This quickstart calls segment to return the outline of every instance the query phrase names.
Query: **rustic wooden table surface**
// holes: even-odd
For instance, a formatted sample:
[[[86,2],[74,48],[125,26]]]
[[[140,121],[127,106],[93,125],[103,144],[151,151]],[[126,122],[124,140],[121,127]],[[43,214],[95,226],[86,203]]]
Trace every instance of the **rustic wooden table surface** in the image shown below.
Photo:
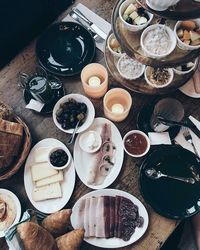
[[[35,40],[28,46],[8,65],[0,71],[0,100],[10,105],[19,116],[26,122],[30,129],[33,141],[33,145],[42,139],[50,137],[56,138],[66,144],[68,136],[57,128],[54,124],[51,116],[44,116],[25,108],[25,103],[23,97],[23,91],[18,85],[19,80],[17,76],[19,72],[25,72],[34,71],[37,61],[35,55]],[[123,167],[118,178],[110,187],[126,191],[140,199],[147,208],[150,220],[148,229],[143,237],[139,241],[132,245],[122,249],[153,250],[159,249],[176,227],[179,222],[167,219],[154,212],[151,207],[146,204],[140,192],[138,183],[139,169],[142,159],[136,160],[126,155],[124,160]],[[5,181],[0,181],[0,188],[5,188],[10,190],[17,195],[21,203],[24,212],[27,208],[32,208],[25,191],[23,177],[24,169],[22,166],[16,175]],[[119,124],[116,124],[123,136],[127,131],[136,128],[136,117],[142,106],[153,101],[157,97],[131,93],[133,98],[133,107],[127,120]],[[97,1],[83,0],[78,0],[75,4],[80,2],[110,22],[111,12],[116,0],[101,0]],[[199,100],[184,96],[181,92],[177,91],[167,96],[173,97],[181,101],[184,106],[186,115],[191,114],[198,119],[200,119],[200,109]],[[73,77],[61,78],[64,84],[66,93],[83,93],[80,76]],[[76,185],[72,196],[66,207],[71,208],[77,199],[91,190],[88,188],[76,177]],[[102,104],[102,100],[96,101],[93,100],[93,103],[96,108],[96,116],[103,116]],[[102,53],[97,50],[95,61],[105,64]],[[0,239],[0,250],[8,249],[4,239]],[[84,243],[81,249],[99,249]],[[69,11],[71,7],[63,14],[59,17],[60,21]],[[110,76],[109,84],[117,84]],[[69,150],[73,151],[73,145]]]

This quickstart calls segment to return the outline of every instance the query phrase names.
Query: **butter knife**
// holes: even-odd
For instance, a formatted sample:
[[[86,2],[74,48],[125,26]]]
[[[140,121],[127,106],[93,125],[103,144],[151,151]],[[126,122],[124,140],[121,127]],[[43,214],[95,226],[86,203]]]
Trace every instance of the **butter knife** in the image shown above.
[[[80,24],[89,31],[95,40],[97,40],[99,36],[98,37],[97,33],[93,31],[90,27],[91,26],[89,26],[78,16],[77,15],[77,14],[73,12],[73,9],[69,14],[72,18]],[[101,37],[100,39],[102,39]]]
[[[97,25],[92,22],[81,13],[83,12],[80,12],[77,8],[73,7],[75,8],[72,8],[73,12],[88,24],[93,31],[94,31],[101,37],[102,37],[105,41],[107,37],[106,33],[101,30]]]

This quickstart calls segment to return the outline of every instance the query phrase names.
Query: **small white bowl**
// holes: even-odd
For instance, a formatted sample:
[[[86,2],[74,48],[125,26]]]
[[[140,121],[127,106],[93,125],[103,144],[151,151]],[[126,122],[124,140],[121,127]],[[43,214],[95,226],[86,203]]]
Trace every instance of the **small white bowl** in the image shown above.
[[[143,50],[146,55],[152,58],[158,59],[163,58],[167,56],[172,53],[176,46],[176,38],[174,32],[168,27],[164,25],[160,24],[155,24],[146,28],[142,33],[140,40],[140,44]],[[144,44],[144,40],[146,36],[148,33],[149,32],[158,28],[159,27],[165,29],[169,36],[171,41],[171,45],[169,50],[168,51],[168,52],[161,54],[158,55],[158,54],[153,53],[146,48]]]
[[[130,156],[134,157],[136,158],[141,157],[147,154],[150,148],[150,140],[148,136],[143,132],[139,130],[132,130],[128,132],[128,134],[127,132],[123,138],[123,144],[125,152]],[[142,135],[145,138],[147,143],[147,147],[145,151],[141,154],[132,154],[128,151],[127,150],[125,146],[125,141],[128,136],[134,133],[135,133]]]
[[[120,58],[123,53],[119,53],[114,51],[111,47],[110,45],[111,41],[113,38],[116,39],[113,33],[112,32],[108,38],[107,42],[107,46],[109,50],[113,55],[114,56],[119,58],[119,56]]]
[[[170,74],[170,78],[169,79],[167,83],[166,81],[166,83],[162,85],[158,85],[153,83],[150,81],[148,76],[152,67],[148,66],[147,65],[145,72],[145,79],[147,83],[151,86],[155,88],[163,88],[167,86],[172,82],[174,76],[174,72],[171,68],[165,69],[168,70],[169,74]]]
[[[102,144],[102,139],[100,135],[100,134],[95,131],[89,130],[91,131],[88,131],[80,135],[79,141],[79,145],[83,151],[87,152],[88,153],[93,153],[97,152],[100,148]],[[92,149],[89,146],[88,148],[87,141],[88,137],[89,139],[90,134],[94,134],[96,142],[97,142],[97,146]]]
[[[66,130],[62,128],[60,122],[59,124],[56,118],[56,113],[59,108],[60,108],[60,104],[63,103],[67,102],[68,100],[73,98],[74,99],[78,102],[81,102],[86,104],[87,108],[87,116],[83,124],[79,127],[78,128],[76,133],[80,133],[86,130],[92,123],[94,119],[95,115],[95,111],[94,107],[92,103],[88,98],[83,95],[77,94],[70,94],[62,97],[55,105],[53,111],[53,120],[56,126],[61,130],[66,133],[72,134],[74,130],[74,128],[70,129],[66,129]]]
[[[124,25],[128,30],[133,31],[135,32],[140,31],[147,27],[149,25],[153,18],[153,14],[150,13],[146,11],[147,15],[148,13],[149,19],[145,24],[139,25],[130,24],[126,22],[123,18],[123,14],[126,9],[129,5],[129,4],[133,3],[133,4],[137,2],[134,0],[127,0],[125,1],[121,4],[121,5],[119,9],[119,15],[120,19]]]
[[[71,161],[71,155],[68,149],[67,148],[59,147],[54,147],[56,148],[52,148],[49,152],[48,157],[48,162],[51,167],[57,170],[61,170],[67,168],[69,165]],[[68,160],[66,164],[60,167],[55,166],[51,163],[50,158],[51,154],[56,151],[58,150],[63,150],[67,155],[68,156]]]
[[[147,67],[136,60],[132,58],[130,58],[127,54],[123,54],[120,58],[117,63],[117,67],[118,71],[122,77],[126,79],[131,80],[137,79],[142,76],[145,70],[145,67]],[[141,70],[137,75],[130,77],[126,75],[121,71],[120,66],[121,61],[125,59],[130,60],[130,64],[131,66],[131,61],[133,62],[134,60],[137,64],[141,65]]]
[[[198,58],[196,58],[194,62],[193,68],[192,66],[189,70],[186,71],[182,71],[175,68],[173,68],[173,70],[176,74],[181,75],[187,74],[194,70],[196,66],[198,63]]]
[[[192,50],[199,49],[200,47],[200,45],[192,46],[193,45],[188,45],[181,41],[177,34],[177,30],[180,26],[182,21],[178,21],[175,25],[174,30],[175,35],[178,43],[177,44],[180,49],[185,50]],[[198,26],[199,28],[200,26],[200,18],[196,19],[193,19],[196,23]]]

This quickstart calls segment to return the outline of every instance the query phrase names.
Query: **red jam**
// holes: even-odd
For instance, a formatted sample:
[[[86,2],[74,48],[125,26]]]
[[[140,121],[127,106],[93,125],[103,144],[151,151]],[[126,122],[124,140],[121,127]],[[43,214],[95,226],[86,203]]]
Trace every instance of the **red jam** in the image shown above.
[[[125,147],[128,152],[133,155],[140,155],[144,153],[146,151],[147,147],[147,141],[145,137],[141,134],[136,132],[127,136],[125,140]]]

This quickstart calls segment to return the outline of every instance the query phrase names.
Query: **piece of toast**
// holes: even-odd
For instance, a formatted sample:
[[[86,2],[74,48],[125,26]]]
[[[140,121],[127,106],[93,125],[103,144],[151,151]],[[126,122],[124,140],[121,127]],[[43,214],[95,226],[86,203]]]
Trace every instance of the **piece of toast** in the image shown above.
[[[19,123],[9,121],[1,119],[0,120],[0,132],[4,132],[5,133],[17,135],[22,136],[23,134],[23,125]]]

